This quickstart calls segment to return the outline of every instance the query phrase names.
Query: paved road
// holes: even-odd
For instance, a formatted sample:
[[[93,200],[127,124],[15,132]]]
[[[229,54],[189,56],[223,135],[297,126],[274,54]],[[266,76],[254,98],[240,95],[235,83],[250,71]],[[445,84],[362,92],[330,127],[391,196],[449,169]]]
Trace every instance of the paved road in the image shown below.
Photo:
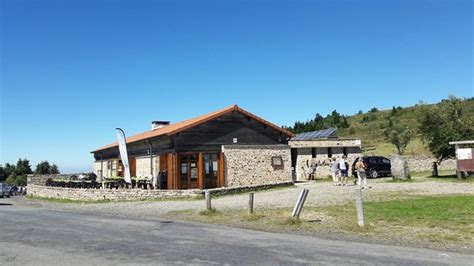
[[[472,265],[474,256],[429,250],[329,240],[295,235],[269,233],[240,229],[179,222],[137,219],[127,219],[100,215],[57,211],[44,208],[19,205],[13,200],[0,199],[0,265],[36,265],[155,264],[241,264],[245,265],[262,264],[306,264],[413,265]]]

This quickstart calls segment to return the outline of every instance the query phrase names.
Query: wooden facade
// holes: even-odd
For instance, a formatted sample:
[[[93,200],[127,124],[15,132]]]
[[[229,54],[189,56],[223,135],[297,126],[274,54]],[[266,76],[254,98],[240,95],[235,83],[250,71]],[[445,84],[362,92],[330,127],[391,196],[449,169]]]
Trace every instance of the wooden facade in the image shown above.
[[[142,139],[132,136],[133,142],[129,142],[127,137],[127,146],[132,177],[136,172],[136,157],[151,156],[159,156],[159,173],[166,175],[165,189],[201,189],[225,186],[225,157],[222,151],[222,145],[264,145],[287,144],[292,133],[278,127],[237,107],[233,106],[211,115],[207,115],[202,119],[193,119],[191,123],[182,122],[182,130],[175,130],[171,133],[161,134],[158,130],[156,135]],[[104,148],[92,152],[97,161],[115,162],[120,167],[119,151],[117,146],[109,145]],[[120,171],[116,171],[115,175],[120,175]]]

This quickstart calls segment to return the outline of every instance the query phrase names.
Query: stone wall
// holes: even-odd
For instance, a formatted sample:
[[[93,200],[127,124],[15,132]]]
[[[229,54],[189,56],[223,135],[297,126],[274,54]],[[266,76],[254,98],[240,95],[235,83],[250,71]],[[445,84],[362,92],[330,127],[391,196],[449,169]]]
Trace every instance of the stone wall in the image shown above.
[[[150,158],[149,156],[146,156],[142,157],[136,157],[136,176],[139,177],[145,177],[150,178],[155,177],[158,175],[159,169],[159,156],[153,156],[153,174],[151,174],[150,163]]]
[[[68,199],[72,200],[87,201],[110,200],[114,201],[118,200],[122,201],[166,198],[179,197],[198,197],[202,196],[202,190],[154,190],[132,189],[84,189],[70,188],[50,187],[32,184],[28,184],[28,195],[39,197],[50,198]]]
[[[110,176],[110,172],[108,168],[108,164],[107,161],[103,160],[105,161],[95,161],[93,164],[93,174],[94,172],[100,181],[100,179],[101,176],[105,176],[107,178],[111,177]],[[101,175],[101,170],[102,168],[103,175]]]
[[[226,170],[226,187],[232,187],[249,186],[253,185],[270,184],[278,182],[288,182],[292,181],[291,176],[291,158],[289,146],[285,145],[224,145],[222,148],[225,158]],[[272,166],[272,158],[277,156],[281,156],[284,164],[280,167]]]
[[[328,147],[323,148],[321,147],[317,147],[315,156],[317,157],[313,158],[312,148],[297,148],[296,170],[296,180],[301,181],[308,180],[307,171],[308,167],[314,160],[318,166],[316,170],[316,177],[325,177],[331,175],[330,166],[330,160],[328,152]],[[346,147],[347,157],[348,162],[350,167],[356,158],[362,155],[361,151],[359,147]],[[331,147],[331,157],[334,157],[338,159],[342,158],[343,154],[343,147]]]
[[[419,156],[403,156],[406,158],[410,172],[429,171],[433,170],[432,169],[432,164],[437,160],[434,158]],[[455,170],[456,168],[456,160],[454,159],[449,159],[442,161],[442,163],[438,166],[438,170]]]
[[[69,177],[73,174],[55,174],[51,175],[28,175],[27,178],[27,185],[38,185],[45,186],[48,179],[69,179]]]

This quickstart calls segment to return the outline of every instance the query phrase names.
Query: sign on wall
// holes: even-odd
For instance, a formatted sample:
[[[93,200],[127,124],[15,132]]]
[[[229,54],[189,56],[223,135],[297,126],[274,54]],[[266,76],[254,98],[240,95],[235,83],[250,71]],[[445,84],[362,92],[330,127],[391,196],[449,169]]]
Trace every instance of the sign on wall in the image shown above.
[[[128,155],[126,143],[126,139],[125,134],[123,130],[119,128],[116,128],[116,134],[117,136],[119,149],[122,162],[123,165],[125,169],[124,178],[125,182],[130,183],[131,183],[130,169],[129,166]]]
[[[473,154],[473,149],[469,148],[458,148],[456,151],[456,156],[458,160],[469,160],[473,159],[472,152]]]

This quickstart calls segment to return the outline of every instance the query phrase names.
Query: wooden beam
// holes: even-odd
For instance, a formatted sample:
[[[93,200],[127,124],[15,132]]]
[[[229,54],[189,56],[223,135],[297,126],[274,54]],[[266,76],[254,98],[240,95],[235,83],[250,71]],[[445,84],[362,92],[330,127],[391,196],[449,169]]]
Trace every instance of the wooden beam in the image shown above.
[[[224,187],[225,185],[225,164],[224,159],[225,161],[224,153],[220,152],[222,153],[219,153],[219,157],[218,178],[218,187]]]
[[[175,163],[176,155],[171,153],[166,155],[167,157],[167,168],[168,178],[167,176],[168,189],[176,189],[176,185],[175,180],[176,170]]]
[[[203,189],[204,180],[203,167],[203,155],[202,153],[198,153],[198,162],[197,160],[198,166],[197,165],[198,173],[198,187],[199,189]]]

